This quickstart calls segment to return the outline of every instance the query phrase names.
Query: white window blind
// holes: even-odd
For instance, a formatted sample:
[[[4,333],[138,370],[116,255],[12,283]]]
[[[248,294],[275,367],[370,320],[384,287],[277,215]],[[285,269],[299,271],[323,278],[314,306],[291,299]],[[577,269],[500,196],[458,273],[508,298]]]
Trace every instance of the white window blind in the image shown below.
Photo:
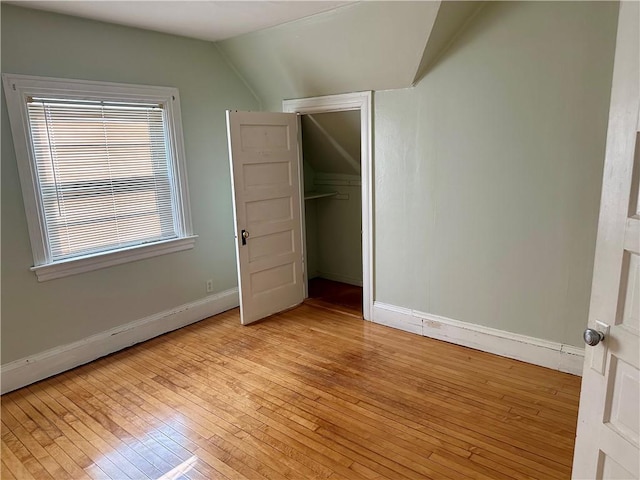
[[[161,104],[127,103],[32,97],[27,99],[27,110],[42,210],[44,215],[49,258],[53,261],[176,238],[180,235],[176,217],[171,154],[164,109]]]
[[[2,78],[14,143],[34,264],[31,268],[41,282],[134,261],[192,249],[197,238],[192,229],[179,93],[175,87],[153,86],[41,77],[3,73]]]

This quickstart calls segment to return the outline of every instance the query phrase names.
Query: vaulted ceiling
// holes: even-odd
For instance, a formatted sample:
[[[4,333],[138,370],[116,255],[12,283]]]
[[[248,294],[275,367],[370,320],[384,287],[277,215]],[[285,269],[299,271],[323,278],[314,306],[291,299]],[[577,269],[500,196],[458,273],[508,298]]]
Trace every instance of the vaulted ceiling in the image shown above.
[[[16,0],[5,2],[24,7],[49,11],[107,22],[216,42],[225,39],[292,21],[352,3],[348,1],[263,1],[193,0],[171,1],[135,0],[129,1],[78,0]]]
[[[279,109],[281,99],[324,95],[356,91],[393,89],[410,87],[420,80],[478,9],[482,7],[482,2],[453,1],[449,2],[431,1],[393,2],[360,2],[279,26],[225,40],[217,44],[263,102],[263,107],[270,110]]]
[[[217,42],[219,48],[267,109],[279,109],[282,99],[368,90],[383,90],[411,87],[423,77],[482,5],[480,1],[288,1],[94,1],[21,1],[8,1],[8,3]]]
[[[273,102],[283,99],[367,90],[380,90],[407,87],[412,84],[440,6],[440,2],[361,2],[276,27],[232,38],[219,43],[221,49],[248,82],[259,98],[266,102],[266,108],[273,109],[277,107]]]

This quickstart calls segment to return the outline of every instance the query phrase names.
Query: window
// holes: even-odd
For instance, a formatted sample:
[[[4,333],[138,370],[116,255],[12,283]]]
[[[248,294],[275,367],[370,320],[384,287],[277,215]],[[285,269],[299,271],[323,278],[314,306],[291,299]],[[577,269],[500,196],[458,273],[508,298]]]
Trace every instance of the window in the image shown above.
[[[180,120],[178,92],[174,88],[140,86],[10,75],[2,75],[18,163],[34,258],[34,270],[41,281],[171,252],[192,248],[195,240],[191,228]]]

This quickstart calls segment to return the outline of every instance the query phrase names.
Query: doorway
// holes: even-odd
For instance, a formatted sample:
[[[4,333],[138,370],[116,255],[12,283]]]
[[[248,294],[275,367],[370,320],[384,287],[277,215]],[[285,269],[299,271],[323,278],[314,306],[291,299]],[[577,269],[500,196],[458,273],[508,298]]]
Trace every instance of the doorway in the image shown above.
[[[302,140],[304,211],[307,293],[309,303],[362,317],[362,251],[361,153],[360,110],[342,111],[300,115]]]
[[[303,162],[300,180],[305,192],[301,207],[304,234],[305,276],[310,282],[305,287],[305,297],[311,297],[313,301],[342,305],[367,320],[371,320],[373,297],[372,219],[371,92],[357,93],[283,101],[283,111],[299,113],[303,134],[300,140]],[[356,310],[361,290],[361,312]]]

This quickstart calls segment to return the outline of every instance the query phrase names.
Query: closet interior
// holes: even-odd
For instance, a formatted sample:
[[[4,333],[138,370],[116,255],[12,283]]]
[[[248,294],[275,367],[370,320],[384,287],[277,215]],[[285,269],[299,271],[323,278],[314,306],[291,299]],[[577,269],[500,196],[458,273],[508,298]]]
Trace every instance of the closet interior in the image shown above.
[[[362,317],[362,226],[360,110],[301,115],[302,135],[305,222],[306,266],[308,285],[308,302]]]

